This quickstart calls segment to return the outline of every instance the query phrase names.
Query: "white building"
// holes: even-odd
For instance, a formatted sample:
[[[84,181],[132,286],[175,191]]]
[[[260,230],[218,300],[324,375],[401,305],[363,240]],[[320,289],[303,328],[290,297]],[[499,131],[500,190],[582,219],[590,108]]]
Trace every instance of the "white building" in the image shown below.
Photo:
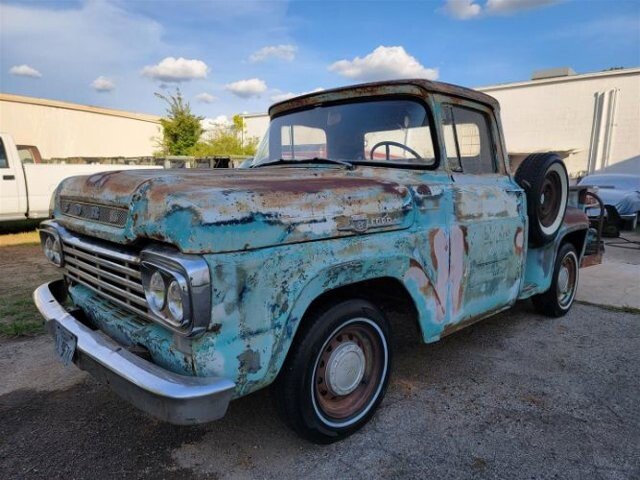
[[[256,138],[261,139],[268,127],[269,123],[269,118],[268,114],[262,113],[256,113],[252,114],[241,114],[244,123],[243,140],[243,145],[246,140],[250,140]]]
[[[126,157],[149,156],[156,150],[161,131],[158,116],[76,104],[45,99],[0,93],[0,131],[11,134],[17,144],[32,145],[37,146],[43,158],[90,157]]]
[[[640,172],[640,68],[633,68],[577,75],[569,69],[556,69],[535,74],[531,81],[485,87],[477,89],[494,97],[500,102],[502,119],[508,151],[515,161],[531,152],[548,151],[565,152],[565,161],[570,173],[591,172],[606,168]]]
[[[548,151],[556,151],[563,155],[570,173],[591,172],[602,169],[640,172],[640,68],[623,69],[577,75],[570,69],[563,68],[537,72],[530,81],[483,87],[477,89],[494,97],[500,102],[503,126],[508,150],[513,163],[517,165],[529,153]],[[261,137],[267,129],[269,119],[267,114],[244,115],[246,137]]]

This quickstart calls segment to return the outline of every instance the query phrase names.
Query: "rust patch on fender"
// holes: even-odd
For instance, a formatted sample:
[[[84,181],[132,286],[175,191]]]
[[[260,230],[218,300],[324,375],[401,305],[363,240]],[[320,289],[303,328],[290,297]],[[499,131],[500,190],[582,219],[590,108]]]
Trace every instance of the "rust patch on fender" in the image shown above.
[[[514,236],[514,246],[515,252],[517,256],[521,256],[523,252],[524,242],[524,232],[522,227],[518,227]]]
[[[240,363],[240,370],[249,373],[255,373],[259,371],[260,367],[260,357],[259,352],[249,349],[247,349],[237,357]]]
[[[585,212],[578,208],[574,207],[568,206],[566,210],[563,222],[565,225],[573,227],[577,225],[587,228],[589,224],[588,218]]]
[[[422,294],[428,297],[432,296],[435,292],[431,283],[425,273],[421,265],[414,259],[410,259],[410,267],[405,275],[405,279],[412,278],[417,284],[419,289]]]
[[[464,285],[463,281],[465,260],[468,250],[468,246],[466,238],[467,234],[467,228],[460,226],[455,226],[452,228],[451,239],[450,274],[450,282],[452,294],[452,305],[454,314],[458,312],[462,304]]]
[[[435,229],[429,233],[429,238],[431,258],[434,271],[436,275],[435,283],[433,290],[439,307],[436,313],[437,318],[440,322],[445,318],[446,310],[446,304],[447,292],[449,281],[449,250],[448,239],[445,233],[440,229]]]

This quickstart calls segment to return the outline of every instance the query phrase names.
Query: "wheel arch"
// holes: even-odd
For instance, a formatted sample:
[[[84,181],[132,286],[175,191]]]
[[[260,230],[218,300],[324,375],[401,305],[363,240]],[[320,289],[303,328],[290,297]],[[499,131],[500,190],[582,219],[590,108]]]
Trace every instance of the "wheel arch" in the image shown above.
[[[402,274],[406,268],[401,266],[410,264],[407,259],[388,259],[373,270],[361,271],[362,264],[354,262],[339,266],[334,266],[319,273],[307,282],[290,311],[288,323],[279,339],[272,358],[270,368],[274,380],[280,372],[293,344],[301,330],[301,326],[312,317],[312,313],[329,304],[350,298],[357,298],[370,301],[387,315],[391,310],[403,309],[408,314],[400,321],[412,323],[418,337],[424,334],[421,319],[419,301],[412,289],[405,281]],[[336,269],[342,272],[351,271],[350,275],[336,275]],[[362,271],[359,277],[352,272]],[[392,327],[395,322],[390,320]]]
[[[562,236],[556,251],[565,243],[571,243],[574,247],[578,255],[579,260],[581,260],[585,250],[588,231],[588,228],[584,228],[575,230],[567,232],[566,234]]]
[[[586,247],[586,242],[589,225],[587,216],[579,209],[569,206],[566,212],[562,228],[553,242],[541,247],[532,247],[527,250],[527,254],[525,270],[524,290],[520,294],[519,299],[524,299],[545,292],[551,285],[551,280],[558,250],[566,243],[570,243],[575,247],[578,254],[578,260],[581,261]]]

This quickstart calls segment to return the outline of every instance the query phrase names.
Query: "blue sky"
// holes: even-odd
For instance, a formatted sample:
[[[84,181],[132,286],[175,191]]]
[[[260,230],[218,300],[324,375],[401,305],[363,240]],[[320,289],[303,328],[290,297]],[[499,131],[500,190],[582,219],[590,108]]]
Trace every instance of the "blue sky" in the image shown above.
[[[640,0],[449,0],[427,1],[284,1],[270,2],[110,0],[51,1],[5,1],[0,4],[0,91],[158,114],[164,109],[152,92],[180,87],[196,113],[212,118],[242,112],[264,112],[269,104],[288,95],[364,81],[398,77],[419,76],[473,87],[528,79],[535,69],[569,65],[579,73],[597,71],[611,67],[635,67],[640,65]]]

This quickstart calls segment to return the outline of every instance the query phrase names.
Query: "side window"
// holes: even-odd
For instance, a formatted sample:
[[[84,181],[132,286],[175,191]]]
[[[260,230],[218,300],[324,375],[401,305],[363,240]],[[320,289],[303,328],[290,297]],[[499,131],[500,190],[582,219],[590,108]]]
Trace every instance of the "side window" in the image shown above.
[[[0,137],[0,168],[8,168],[9,166],[5,148],[2,140]]]
[[[324,130],[319,128],[315,128],[299,125],[283,125],[281,131],[282,159],[309,159],[317,157],[322,158],[327,156],[327,145],[326,134]]]
[[[455,106],[443,106],[443,126],[446,153],[449,164],[454,171],[477,175],[482,174],[492,174],[498,172],[494,158],[494,151],[489,120],[486,114],[476,110]]]
[[[32,152],[28,147],[21,146],[17,146],[19,158],[20,158],[22,164],[34,164],[35,162],[33,157]]]

